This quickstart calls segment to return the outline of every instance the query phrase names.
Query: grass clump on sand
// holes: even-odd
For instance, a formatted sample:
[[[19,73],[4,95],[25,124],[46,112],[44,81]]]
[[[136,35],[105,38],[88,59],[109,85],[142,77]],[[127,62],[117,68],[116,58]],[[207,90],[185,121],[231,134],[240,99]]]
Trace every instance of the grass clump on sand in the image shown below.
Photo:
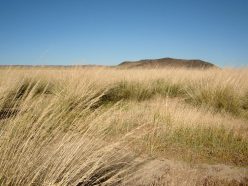
[[[209,127],[200,127],[190,128],[181,127],[174,129],[168,129],[165,131],[157,130],[155,133],[149,134],[144,138],[148,150],[151,149],[153,154],[163,154],[166,156],[171,156],[171,158],[178,158],[183,160],[190,161],[196,163],[202,162],[213,163],[217,162],[221,163],[230,164],[241,166],[247,166],[248,158],[247,156],[248,152],[248,140],[243,138],[239,135],[235,135],[233,131],[229,131],[223,128]]]

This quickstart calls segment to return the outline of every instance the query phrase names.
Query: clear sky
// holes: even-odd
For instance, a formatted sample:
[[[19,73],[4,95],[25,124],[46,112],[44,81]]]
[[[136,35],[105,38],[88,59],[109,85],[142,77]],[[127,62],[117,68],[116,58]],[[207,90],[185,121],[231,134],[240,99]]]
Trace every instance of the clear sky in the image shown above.
[[[191,59],[200,59],[215,63],[220,66],[248,66],[248,0],[173,0],[169,1],[163,0],[0,0],[0,64],[62,65],[79,64],[95,64],[114,65],[126,60],[135,60],[149,58],[158,58],[167,57]]]

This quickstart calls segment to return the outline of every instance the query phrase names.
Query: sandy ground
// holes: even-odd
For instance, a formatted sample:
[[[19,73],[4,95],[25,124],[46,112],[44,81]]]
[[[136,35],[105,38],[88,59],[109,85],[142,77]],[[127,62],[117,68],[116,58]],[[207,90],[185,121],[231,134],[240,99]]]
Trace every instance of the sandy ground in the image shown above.
[[[248,168],[242,168],[232,167],[224,165],[210,165],[204,164],[194,165],[190,165],[183,162],[177,162],[169,160],[148,160],[140,166],[138,170],[131,175],[127,181],[122,184],[125,185],[138,185],[142,186],[149,185],[206,185],[248,185]]]

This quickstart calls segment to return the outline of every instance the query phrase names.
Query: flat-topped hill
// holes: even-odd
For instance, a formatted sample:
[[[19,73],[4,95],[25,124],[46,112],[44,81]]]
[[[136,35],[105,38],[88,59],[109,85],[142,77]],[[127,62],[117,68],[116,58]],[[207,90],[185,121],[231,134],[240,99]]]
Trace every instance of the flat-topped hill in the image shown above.
[[[148,59],[136,61],[125,61],[119,64],[118,67],[129,68],[157,68],[172,67],[176,67],[197,68],[203,68],[203,69],[207,68],[218,67],[213,64],[202,60],[193,59],[193,60],[180,59],[168,58],[162,58],[160,59]]]

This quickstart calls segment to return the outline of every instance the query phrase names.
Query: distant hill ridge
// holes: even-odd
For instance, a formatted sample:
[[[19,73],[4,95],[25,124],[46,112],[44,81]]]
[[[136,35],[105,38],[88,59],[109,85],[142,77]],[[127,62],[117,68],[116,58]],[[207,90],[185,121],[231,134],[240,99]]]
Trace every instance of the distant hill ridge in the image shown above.
[[[147,59],[136,61],[125,61],[115,66],[95,65],[94,64],[82,65],[83,64],[75,65],[0,65],[0,68],[13,68],[11,67],[18,68],[124,68],[128,69],[137,68],[165,68],[169,67],[176,68],[196,68],[201,69],[216,68],[220,68],[215,65],[211,63],[201,60],[196,59],[190,60],[183,59],[167,58],[162,58],[158,59]]]
[[[197,68],[201,68],[203,69],[216,67],[218,67],[213,64],[205,61],[196,59],[190,60],[183,59],[165,58],[162,58],[158,59],[147,59],[136,61],[125,61],[119,64],[118,67],[127,68],[159,68],[172,67],[176,67]]]

